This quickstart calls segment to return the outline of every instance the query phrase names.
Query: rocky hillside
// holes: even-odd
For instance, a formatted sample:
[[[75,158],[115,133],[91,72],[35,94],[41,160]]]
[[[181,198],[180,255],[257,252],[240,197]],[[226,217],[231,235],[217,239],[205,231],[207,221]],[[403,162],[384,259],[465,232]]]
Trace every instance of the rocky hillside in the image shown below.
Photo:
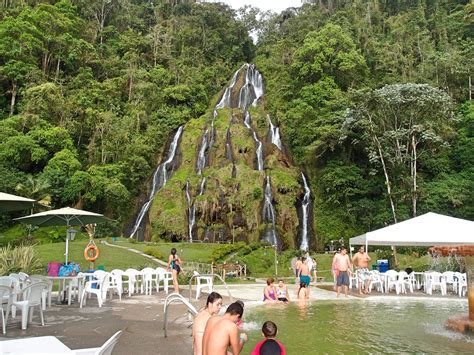
[[[298,168],[293,165],[291,157],[281,140],[279,130],[265,110],[263,78],[253,65],[244,64],[234,75],[229,85],[221,94],[217,104],[202,117],[192,120],[178,130],[170,140],[160,165],[153,176],[148,194],[148,199],[129,234],[140,239],[164,238],[170,240],[180,240],[212,242],[243,241],[250,243],[260,241],[269,243],[283,249],[290,248],[306,249],[315,247],[316,241],[314,230],[310,191],[306,183],[306,178]]]

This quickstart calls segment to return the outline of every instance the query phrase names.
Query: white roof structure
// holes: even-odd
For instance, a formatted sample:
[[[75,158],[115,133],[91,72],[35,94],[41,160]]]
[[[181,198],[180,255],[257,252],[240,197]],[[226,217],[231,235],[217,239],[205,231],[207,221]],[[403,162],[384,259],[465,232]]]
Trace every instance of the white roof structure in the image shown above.
[[[350,239],[350,245],[367,245],[410,246],[461,245],[474,244],[474,222],[467,220],[451,217],[430,212],[423,215],[361,235]]]

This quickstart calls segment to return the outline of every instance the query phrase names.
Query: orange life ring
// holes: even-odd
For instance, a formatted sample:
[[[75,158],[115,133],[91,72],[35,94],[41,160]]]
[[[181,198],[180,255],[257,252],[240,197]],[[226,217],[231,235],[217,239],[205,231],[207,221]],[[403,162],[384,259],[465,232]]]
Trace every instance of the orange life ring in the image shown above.
[[[99,257],[100,253],[99,248],[94,244],[90,244],[85,248],[84,252],[84,256],[87,261],[93,262]],[[94,252],[93,253],[91,257],[90,252]]]

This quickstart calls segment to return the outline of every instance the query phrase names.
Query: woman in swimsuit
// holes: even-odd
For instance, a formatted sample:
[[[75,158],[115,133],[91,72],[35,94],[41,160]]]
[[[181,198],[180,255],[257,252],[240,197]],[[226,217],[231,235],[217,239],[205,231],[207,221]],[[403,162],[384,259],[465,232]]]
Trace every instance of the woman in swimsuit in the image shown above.
[[[264,290],[264,294],[263,301],[274,302],[277,300],[276,297],[276,292],[275,288],[273,284],[274,283],[274,279],[272,278],[268,278],[266,282],[267,282],[267,285]]]
[[[193,345],[194,355],[202,355],[202,341],[205,328],[208,320],[213,316],[218,314],[222,306],[222,297],[219,293],[215,292],[211,292],[207,298],[206,307],[200,311],[194,319],[193,326]]]
[[[178,276],[181,270],[181,266],[182,262],[180,258],[176,254],[176,249],[172,247],[171,251],[171,255],[169,255],[167,269],[169,271],[171,267],[171,269],[173,280],[174,291],[175,293],[179,293],[179,291]]]
[[[284,302],[288,302],[289,300],[289,293],[287,287],[282,279],[280,279],[279,282],[278,286],[276,289],[277,293],[278,301]]]

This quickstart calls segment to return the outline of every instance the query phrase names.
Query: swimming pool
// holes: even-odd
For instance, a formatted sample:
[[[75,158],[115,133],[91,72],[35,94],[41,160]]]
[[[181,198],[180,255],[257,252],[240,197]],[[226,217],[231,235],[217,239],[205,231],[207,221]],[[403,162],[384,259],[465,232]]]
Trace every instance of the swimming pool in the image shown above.
[[[467,300],[449,299],[422,299],[382,297],[374,297],[366,299],[329,301],[329,300],[298,303],[265,305],[253,308],[246,309],[244,316],[244,330],[249,334],[249,341],[245,346],[243,353],[250,353],[256,343],[262,339],[260,330],[264,321],[271,320],[276,323],[279,329],[278,339],[282,341],[289,354],[348,353],[398,353],[402,352],[415,353],[443,353],[466,352],[474,353],[474,336],[457,333],[445,329],[444,324],[447,318],[456,314],[467,314]]]

